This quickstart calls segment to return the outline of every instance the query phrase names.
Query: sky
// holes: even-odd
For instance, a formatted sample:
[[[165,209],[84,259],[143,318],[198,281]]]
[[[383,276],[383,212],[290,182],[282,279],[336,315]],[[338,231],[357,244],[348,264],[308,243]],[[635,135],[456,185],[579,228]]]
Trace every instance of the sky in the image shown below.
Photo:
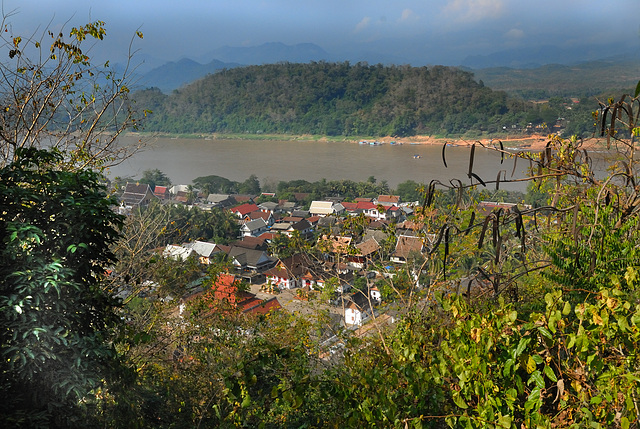
[[[141,30],[145,39],[134,41],[133,48],[143,54],[166,61],[187,57],[203,61],[210,61],[207,55],[221,46],[255,46],[268,42],[279,42],[291,45],[299,43],[315,43],[328,52],[345,56],[367,50],[387,54],[417,65],[422,63],[456,65],[470,55],[485,55],[509,49],[524,50],[534,46],[553,45],[563,48],[588,49],[617,46],[640,55],[640,0],[319,0],[1,0],[6,22],[15,34],[34,34],[48,27],[56,30],[96,20],[106,21],[107,40],[95,48],[97,55],[117,60],[126,57],[135,30]]]

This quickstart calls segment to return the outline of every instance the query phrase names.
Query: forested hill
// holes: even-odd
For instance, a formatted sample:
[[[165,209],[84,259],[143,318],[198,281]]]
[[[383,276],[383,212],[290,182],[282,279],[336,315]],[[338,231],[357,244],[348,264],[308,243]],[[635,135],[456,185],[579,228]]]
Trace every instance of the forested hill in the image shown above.
[[[285,63],[228,69],[208,76],[168,95],[157,89],[149,89],[137,92],[134,96],[139,106],[154,111],[146,125],[146,130],[173,133],[282,133],[335,135],[404,136],[418,134],[446,134],[461,133],[472,130],[493,132],[501,128],[504,123],[517,122],[529,107],[522,101],[509,99],[505,93],[494,91],[475,81],[472,74],[455,68],[441,66],[429,67],[391,66],[341,63],[313,62],[305,64]]]

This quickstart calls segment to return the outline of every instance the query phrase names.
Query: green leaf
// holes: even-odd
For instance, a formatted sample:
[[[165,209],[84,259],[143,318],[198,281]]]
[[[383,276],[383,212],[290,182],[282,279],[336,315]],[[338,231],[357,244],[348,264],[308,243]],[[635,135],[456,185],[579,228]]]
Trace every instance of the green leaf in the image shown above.
[[[530,375],[536,368],[536,364],[534,360],[530,354],[526,359],[525,365],[525,369]]]
[[[517,347],[516,348],[514,358],[516,358],[520,356],[527,346],[531,340],[530,338],[524,338],[523,336],[519,342]]]
[[[639,80],[634,93],[634,98],[637,98],[640,94],[640,82]]]
[[[468,406],[462,397],[457,391],[453,396],[453,400],[454,402],[459,408],[466,409],[468,408]]]
[[[557,377],[550,366],[546,365],[545,364],[544,370],[543,370],[545,375],[551,380],[554,382],[557,382]]]
[[[242,408],[246,408],[250,406],[251,404],[251,397],[247,394],[244,398],[242,403],[241,406]]]
[[[543,389],[545,386],[544,380],[542,374],[538,371],[534,371],[531,375],[529,382],[534,381],[537,387],[541,389]]]
[[[510,428],[512,423],[512,416],[508,415],[503,416],[499,417],[498,422],[498,426],[505,428]]]
[[[550,334],[549,330],[544,327],[540,326],[539,328],[538,326],[538,331],[545,337],[548,339],[552,339],[553,338],[551,332]]]
[[[630,425],[629,419],[626,417],[622,417],[620,422],[622,429],[629,429]],[[639,85],[640,87],[640,82]]]

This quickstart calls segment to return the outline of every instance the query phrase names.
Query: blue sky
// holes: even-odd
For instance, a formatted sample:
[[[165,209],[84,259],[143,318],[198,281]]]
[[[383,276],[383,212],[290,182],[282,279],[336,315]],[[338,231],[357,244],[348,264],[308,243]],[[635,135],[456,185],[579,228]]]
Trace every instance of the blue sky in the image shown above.
[[[175,60],[183,56],[207,60],[207,53],[222,46],[255,46],[267,42],[291,44],[312,42],[333,53],[354,52],[368,49],[398,55],[411,61],[435,64],[457,64],[468,55],[487,54],[507,49],[526,49],[532,46],[551,44],[561,47],[588,46],[596,47],[614,44],[623,44],[638,53],[640,44],[640,1],[635,0],[390,0],[82,0],[2,0],[4,13],[16,12],[7,19],[15,32],[26,34],[48,25],[56,29],[98,19],[107,22],[107,42],[98,48],[100,54],[117,60],[125,55],[133,33],[139,28],[145,36],[143,41],[135,42],[135,46],[143,53],[165,60]]]

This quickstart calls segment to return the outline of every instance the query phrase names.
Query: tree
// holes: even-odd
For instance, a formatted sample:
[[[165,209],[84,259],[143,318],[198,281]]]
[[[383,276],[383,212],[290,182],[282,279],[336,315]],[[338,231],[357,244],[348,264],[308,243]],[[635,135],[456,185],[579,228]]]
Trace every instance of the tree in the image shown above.
[[[30,147],[54,147],[65,154],[67,164],[76,168],[96,167],[103,168],[116,164],[139,148],[119,146],[116,138],[125,130],[137,127],[140,117],[135,112],[133,103],[129,99],[128,77],[132,70],[128,63],[121,75],[109,69],[108,63],[98,67],[91,64],[85,45],[91,39],[102,40],[106,34],[104,22],[98,21],[70,29],[66,38],[62,30],[56,33],[48,30],[25,39],[13,33],[7,16],[3,16],[1,26],[0,47],[8,52],[8,58],[0,63],[0,97],[3,107],[0,117],[0,165],[17,160],[18,149]],[[137,36],[141,38],[143,33],[137,32]]]
[[[238,187],[238,192],[242,194],[254,195],[258,195],[261,193],[261,189],[259,181],[256,175],[254,173],[242,183]]]
[[[149,170],[144,170],[142,178],[138,181],[141,183],[149,184],[153,190],[157,186],[171,186],[171,180],[165,173],[158,169],[151,169]]]
[[[0,356],[1,421],[13,427],[62,427],[85,426],[89,405],[96,403],[98,386],[115,387],[117,356],[114,346],[121,321],[117,313],[118,303],[99,283],[115,259],[110,247],[117,238],[122,218],[110,209],[115,200],[106,197],[105,179],[92,169],[101,170],[117,163],[138,148],[118,146],[117,138],[124,130],[137,127],[139,119],[128,96],[127,78],[131,71],[128,65],[121,75],[104,66],[91,65],[86,44],[91,40],[102,40],[106,33],[103,22],[97,21],[69,30],[34,32],[28,39],[14,33],[6,15],[2,17],[1,50],[9,55],[0,64],[0,97],[3,107],[0,113],[0,294]]]
[[[115,311],[118,303],[101,289],[99,282],[108,266],[115,261],[109,246],[118,238],[118,227],[123,219],[109,207],[116,202],[107,197],[99,175],[89,170],[66,171],[56,166],[63,162],[63,155],[58,152],[19,148],[14,155],[15,160],[0,170],[0,318],[2,398],[0,413],[4,422],[12,426],[71,426],[80,400],[92,389],[108,381],[115,354],[112,343],[115,326],[120,322]]]

